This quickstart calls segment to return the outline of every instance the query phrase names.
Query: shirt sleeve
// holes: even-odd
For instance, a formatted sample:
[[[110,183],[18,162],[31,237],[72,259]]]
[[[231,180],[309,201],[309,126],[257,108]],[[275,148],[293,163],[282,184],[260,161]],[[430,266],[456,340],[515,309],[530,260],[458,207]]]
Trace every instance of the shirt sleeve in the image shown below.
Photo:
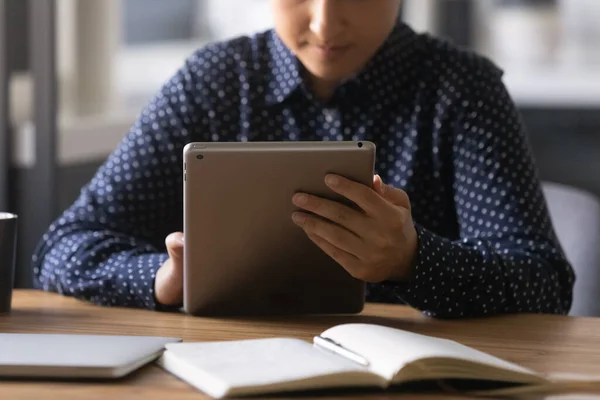
[[[499,76],[490,77],[479,74],[469,86],[469,95],[461,100],[454,126],[453,160],[454,176],[453,188],[455,208],[459,226],[460,240],[448,240],[417,224],[419,247],[413,279],[406,284],[389,286],[392,295],[429,315],[446,318],[468,317],[517,312],[567,314],[571,306],[574,273],[563,253],[553,229],[526,135],[517,110]]]
[[[199,101],[195,96],[195,65],[189,61],[168,81],[141,114],[119,146],[106,160],[89,183],[83,188],[77,200],[51,225],[38,246],[33,257],[34,278],[36,286],[48,291],[53,291],[103,305],[160,309],[154,298],[154,279],[157,270],[168,257],[164,241],[169,233],[182,229],[182,150],[189,136],[206,124]]]

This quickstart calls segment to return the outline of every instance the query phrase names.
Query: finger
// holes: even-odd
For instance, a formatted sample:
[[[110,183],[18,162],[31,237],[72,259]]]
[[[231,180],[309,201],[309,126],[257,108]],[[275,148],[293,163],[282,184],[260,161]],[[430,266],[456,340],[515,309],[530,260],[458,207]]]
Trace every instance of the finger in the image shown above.
[[[383,199],[383,197],[367,186],[347,179],[337,175],[328,175],[325,180],[327,186],[337,193],[345,197],[353,202],[365,212],[372,217],[379,216],[385,213],[389,207],[389,203]]]
[[[364,214],[357,211],[341,203],[302,193],[294,195],[292,202],[298,207],[315,214],[342,226],[356,235],[360,237],[359,232],[364,231],[367,218]]]
[[[353,255],[335,246],[323,238],[318,236],[314,234],[308,233],[309,239],[314,243],[326,254],[334,260],[339,264],[347,271],[354,276],[355,271],[359,270],[360,260]]]
[[[392,204],[396,206],[402,207],[411,210],[411,205],[410,200],[408,194],[404,191],[400,189],[387,185],[386,184],[385,194],[384,198]]]
[[[375,190],[380,196],[384,197],[385,193],[385,189],[386,189],[382,179],[379,175],[375,175],[373,181],[373,190]]]
[[[386,200],[394,205],[406,208],[410,210],[411,208],[410,200],[406,192],[400,189],[394,187],[390,185],[385,184],[378,174],[374,179],[374,190],[381,196]]]
[[[364,243],[358,236],[342,227],[336,225],[323,219],[300,212],[295,212],[292,216],[293,221],[299,226],[308,234],[316,235],[326,240],[336,247],[358,258],[361,254],[361,250],[364,246]]]

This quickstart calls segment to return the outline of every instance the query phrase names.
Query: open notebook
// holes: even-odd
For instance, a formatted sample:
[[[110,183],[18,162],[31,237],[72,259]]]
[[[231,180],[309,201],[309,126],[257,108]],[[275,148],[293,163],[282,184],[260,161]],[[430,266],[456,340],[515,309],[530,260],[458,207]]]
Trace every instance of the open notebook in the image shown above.
[[[166,370],[214,398],[316,389],[361,387],[373,387],[386,388],[392,385],[420,381],[458,380],[506,383],[509,392],[529,388],[536,390],[556,383],[541,374],[449,340],[431,337],[382,326],[367,324],[343,324],[326,330],[311,343],[293,338],[278,338],[196,343],[171,343],[166,345],[166,350],[157,362]]]

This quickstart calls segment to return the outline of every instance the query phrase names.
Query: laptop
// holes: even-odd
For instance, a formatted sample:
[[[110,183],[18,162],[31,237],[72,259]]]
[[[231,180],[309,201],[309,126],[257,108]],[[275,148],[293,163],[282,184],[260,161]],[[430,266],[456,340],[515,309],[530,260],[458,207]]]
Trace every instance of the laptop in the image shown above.
[[[184,312],[199,316],[325,314],[359,313],[364,307],[365,283],[353,277],[309,239],[303,230],[292,222],[292,213],[298,209],[292,203],[292,196],[300,191],[320,196],[355,207],[352,203],[333,192],[323,183],[327,173],[335,173],[372,188],[376,146],[370,142],[219,142],[189,143],[184,149]]]
[[[65,379],[114,379],[123,377],[158,358],[162,353],[167,343],[179,342],[181,339],[166,337],[58,334],[16,334],[0,334],[0,378],[42,378]]]

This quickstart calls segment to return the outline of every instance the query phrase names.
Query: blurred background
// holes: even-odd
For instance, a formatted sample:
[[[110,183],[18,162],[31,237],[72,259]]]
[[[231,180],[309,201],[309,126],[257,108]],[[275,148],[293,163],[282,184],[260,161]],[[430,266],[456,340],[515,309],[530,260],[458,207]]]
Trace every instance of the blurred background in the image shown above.
[[[17,287],[29,286],[31,277],[28,266],[33,249],[50,222],[71,203],[105,158],[117,145],[148,100],[195,49],[209,42],[269,28],[271,24],[269,0],[0,0],[0,209],[20,214]],[[441,36],[488,56],[505,71],[505,82],[522,113],[542,178],[548,181],[564,183],[600,194],[600,132],[600,0],[405,0],[402,18],[418,30]]]

